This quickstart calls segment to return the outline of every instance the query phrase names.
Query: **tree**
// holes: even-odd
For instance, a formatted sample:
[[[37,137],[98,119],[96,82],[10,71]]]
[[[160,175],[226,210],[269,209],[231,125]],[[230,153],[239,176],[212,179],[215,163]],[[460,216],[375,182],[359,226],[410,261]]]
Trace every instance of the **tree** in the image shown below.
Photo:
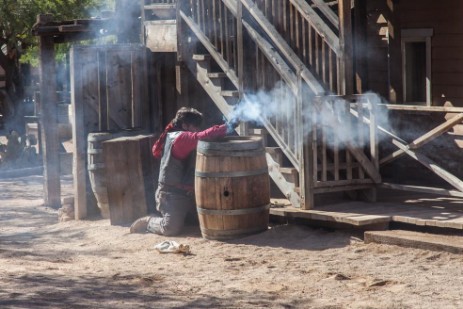
[[[109,8],[112,4],[110,0],[4,0],[0,0],[0,65],[6,72],[5,86],[7,95],[15,105],[23,99],[23,94],[22,79],[20,67],[20,63],[29,63],[33,65],[37,65],[37,59],[36,55],[38,38],[32,36],[31,29],[35,22],[38,14],[51,13],[58,20],[69,20],[81,18],[86,18],[97,15],[99,10]],[[0,102],[0,109],[3,103]]]

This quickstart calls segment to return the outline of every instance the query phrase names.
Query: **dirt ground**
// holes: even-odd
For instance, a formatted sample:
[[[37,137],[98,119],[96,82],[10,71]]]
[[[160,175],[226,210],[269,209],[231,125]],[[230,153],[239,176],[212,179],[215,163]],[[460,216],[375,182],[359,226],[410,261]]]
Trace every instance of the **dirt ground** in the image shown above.
[[[237,240],[226,242],[203,240],[197,227],[191,227],[181,236],[168,238],[152,234],[129,234],[126,227],[111,226],[108,220],[58,222],[57,211],[43,206],[43,179],[39,175],[0,181],[0,308],[284,308],[463,308],[463,255],[375,244],[364,244],[358,234],[314,228],[298,225],[284,225],[274,226],[266,232]],[[191,247],[191,255],[158,253],[153,247],[164,240],[173,240]],[[71,177],[63,182],[63,197],[71,194]]]

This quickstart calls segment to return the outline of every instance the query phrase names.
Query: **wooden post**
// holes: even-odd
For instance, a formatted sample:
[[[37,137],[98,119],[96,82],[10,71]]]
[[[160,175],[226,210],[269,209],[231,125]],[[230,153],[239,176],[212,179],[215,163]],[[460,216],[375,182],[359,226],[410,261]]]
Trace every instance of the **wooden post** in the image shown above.
[[[341,94],[348,95],[353,94],[353,55],[352,32],[351,7],[351,0],[339,0],[338,4],[339,10],[339,36],[341,53],[342,53],[340,66],[341,82]]]
[[[403,93],[402,60],[401,38],[400,23],[400,1],[394,1],[388,1],[388,15],[385,16],[389,20],[388,25],[388,68],[387,66],[389,76],[388,79],[388,101],[391,103],[398,103],[403,102]]]
[[[55,55],[53,37],[49,36],[41,36],[39,40],[40,60],[40,108],[41,140],[44,170],[44,205],[53,208],[59,208],[61,204],[60,199],[60,181],[59,158],[59,136],[57,126],[57,109],[56,86]],[[37,18],[38,23],[45,23],[51,21],[52,15],[39,15]]]
[[[316,172],[314,168],[314,153],[313,132],[304,132],[304,126],[307,126],[307,122],[312,128],[316,128],[313,124],[313,104],[308,107],[310,113],[305,112],[304,104],[309,96],[306,86],[302,81],[301,74],[298,74],[298,83],[299,89],[297,97],[298,113],[298,118],[296,122],[297,125],[296,129],[298,132],[298,139],[301,143],[300,148],[301,155],[300,156],[300,167],[299,180],[301,192],[301,208],[306,210],[314,208],[314,181]]]
[[[84,117],[84,106],[82,94],[82,74],[79,68],[81,68],[78,57],[75,56],[76,51],[73,47],[70,52],[71,60],[70,74],[71,88],[71,102],[72,112],[74,116],[72,129],[73,139],[73,170],[74,192],[74,201],[75,219],[77,220],[87,218],[87,192],[88,188],[87,175],[86,151],[87,147],[86,142],[86,137]]]
[[[188,43],[186,40],[188,37],[187,33],[183,32],[189,31],[188,27],[184,27],[184,22],[181,16],[180,12],[185,10],[186,12],[187,8],[187,4],[188,5],[186,1],[177,1],[176,6],[176,16],[177,38],[177,61],[181,62],[185,60],[183,59],[187,54],[184,49],[188,49]]]
[[[188,91],[189,89],[189,81],[188,83],[189,75],[188,69],[186,66],[184,57],[187,56],[187,52],[185,50],[189,45],[185,38],[189,38],[187,34],[183,33],[183,31],[188,31],[188,27],[184,27],[183,21],[180,15],[180,11],[186,9],[186,5],[185,1],[177,1],[176,6],[177,13],[176,15],[177,19],[176,23],[177,27],[177,62],[175,67],[176,73],[177,106],[190,106]]]
[[[190,106],[188,91],[189,89],[189,81],[188,83],[189,72],[184,62],[177,62],[175,66],[176,74],[176,80],[177,102],[177,106]]]
[[[243,10],[243,6],[241,1],[237,1],[237,20],[236,24],[237,30],[236,28],[237,38],[237,67],[239,98],[240,102],[243,98],[244,94],[244,45],[242,16]],[[249,123],[242,123],[239,127],[239,135],[248,135],[249,127]]]
[[[369,89],[368,84],[368,79],[367,42],[367,15],[366,4],[367,0],[355,0],[354,7],[354,41],[353,48],[354,46],[355,86],[355,93],[363,93]]]

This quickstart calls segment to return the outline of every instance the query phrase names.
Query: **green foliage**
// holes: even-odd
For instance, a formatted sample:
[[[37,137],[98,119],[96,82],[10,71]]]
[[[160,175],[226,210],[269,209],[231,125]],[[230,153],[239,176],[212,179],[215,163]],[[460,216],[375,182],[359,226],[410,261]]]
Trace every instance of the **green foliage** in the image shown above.
[[[37,15],[47,13],[53,14],[55,21],[69,20],[83,18],[88,18],[92,16],[98,16],[102,10],[114,10],[114,0],[15,0],[0,0],[0,45],[3,55],[14,49],[20,52],[21,57],[21,62],[25,62],[33,64],[37,64],[37,45],[38,39],[32,35],[31,30],[36,20]],[[61,56],[69,48],[65,46],[58,46],[57,50],[58,60]]]

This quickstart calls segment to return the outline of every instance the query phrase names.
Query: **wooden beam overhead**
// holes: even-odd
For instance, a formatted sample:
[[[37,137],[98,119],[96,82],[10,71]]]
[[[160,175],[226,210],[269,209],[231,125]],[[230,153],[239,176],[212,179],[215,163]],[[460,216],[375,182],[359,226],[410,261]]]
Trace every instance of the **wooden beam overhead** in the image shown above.
[[[32,34],[36,36],[48,36],[53,37],[54,43],[63,43],[69,41],[92,39],[104,36],[115,34],[113,25],[115,21],[113,18],[89,19],[79,19],[67,21],[56,22],[52,21],[52,15],[48,15],[47,19],[38,21],[32,28]]]

